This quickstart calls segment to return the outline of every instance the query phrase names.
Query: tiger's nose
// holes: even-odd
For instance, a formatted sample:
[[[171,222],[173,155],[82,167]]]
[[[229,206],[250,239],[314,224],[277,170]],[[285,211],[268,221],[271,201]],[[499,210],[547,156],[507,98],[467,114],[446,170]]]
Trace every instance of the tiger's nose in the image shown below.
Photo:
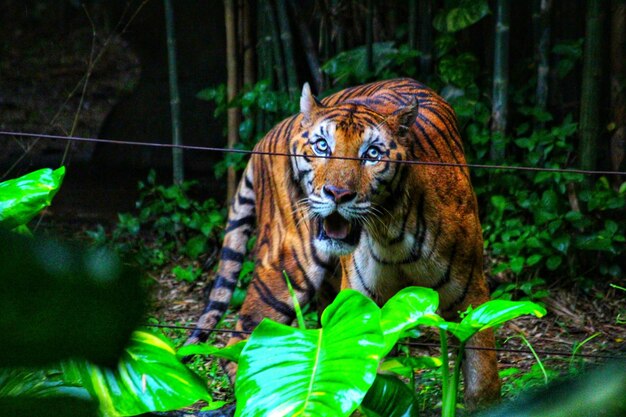
[[[323,192],[329,197],[336,203],[339,204],[344,203],[353,199],[356,197],[357,193],[349,190],[331,185],[323,185]]]

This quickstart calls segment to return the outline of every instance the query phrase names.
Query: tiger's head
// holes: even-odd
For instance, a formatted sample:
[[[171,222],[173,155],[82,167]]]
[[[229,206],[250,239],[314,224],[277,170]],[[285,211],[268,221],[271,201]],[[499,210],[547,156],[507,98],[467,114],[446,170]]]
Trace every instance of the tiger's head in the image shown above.
[[[410,127],[415,122],[418,110],[417,102],[392,110],[386,115],[373,110],[365,101],[354,99],[331,106],[325,106],[312,95],[309,86],[305,83],[300,101],[301,121],[302,128],[290,145],[291,152],[302,156],[292,157],[292,165],[294,176],[306,196],[304,200],[310,216],[315,219],[317,230],[314,242],[317,249],[330,255],[341,256],[353,252],[357,247],[363,228],[375,227],[376,217],[386,210],[385,202],[392,200],[397,186],[401,179],[400,171],[404,169],[402,165],[391,161],[407,159],[410,154],[409,137]]]

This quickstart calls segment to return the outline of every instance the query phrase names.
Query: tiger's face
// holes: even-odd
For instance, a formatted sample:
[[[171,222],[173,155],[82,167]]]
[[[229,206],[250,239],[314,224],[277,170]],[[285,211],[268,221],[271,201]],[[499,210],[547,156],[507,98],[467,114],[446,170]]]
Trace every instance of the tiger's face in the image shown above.
[[[292,152],[304,156],[291,158],[294,174],[306,196],[304,203],[317,228],[314,242],[317,249],[330,255],[340,256],[349,254],[356,249],[363,230],[382,226],[376,218],[386,210],[385,203],[392,198],[402,175],[403,166],[392,161],[406,160],[409,154],[408,133],[417,113],[417,104],[399,109],[391,115],[379,114],[365,104],[354,101],[326,108],[312,96],[306,83],[301,98],[302,130],[291,145]]]

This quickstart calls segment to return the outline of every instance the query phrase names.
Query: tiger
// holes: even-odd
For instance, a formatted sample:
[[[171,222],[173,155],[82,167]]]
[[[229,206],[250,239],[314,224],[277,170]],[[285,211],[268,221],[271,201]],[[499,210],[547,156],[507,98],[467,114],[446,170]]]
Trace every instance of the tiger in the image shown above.
[[[256,257],[253,276],[229,345],[240,341],[266,317],[287,325],[294,320],[295,310],[283,273],[288,275],[300,305],[307,303],[317,295],[320,300],[328,299],[340,289],[350,288],[361,292],[381,306],[398,291],[411,285],[436,289],[440,298],[440,312],[447,320],[458,319],[458,312],[487,302],[490,297],[483,270],[483,242],[475,195],[471,183],[455,113],[450,105],[430,88],[412,79],[400,78],[347,88],[320,100],[314,97],[308,84],[304,84],[300,100],[300,113],[286,119],[273,128],[255,147],[230,206],[219,263],[206,306],[187,344],[205,341],[228,307],[246,255],[247,242],[257,226]],[[470,410],[497,401],[500,391],[494,334],[488,329],[474,336],[467,345],[487,349],[466,351],[464,361],[465,403]],[[237,366],[229,363],[228,370],[232,379]],[[427,163],[444,163],[447,167]],[[412,160],[427,164],[411,164]]]

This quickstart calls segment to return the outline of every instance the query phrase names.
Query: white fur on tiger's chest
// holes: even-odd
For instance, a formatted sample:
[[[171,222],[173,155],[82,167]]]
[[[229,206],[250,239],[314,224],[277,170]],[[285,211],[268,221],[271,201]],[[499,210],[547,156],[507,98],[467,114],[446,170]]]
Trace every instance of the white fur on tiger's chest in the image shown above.
[[[440,256],[434,248],[436,237],[431,231],[426,230],[421,246],[415,244],[418,238],[415,234],[406,232],[399,242],[388,244],[384,244],[375,240],[364,232],[357,249],[352,256],[352,265],[349,265],[351,287],[374,297],[378,303],[383,303],[400,290],[409,286],[417,286],[432,287],[441,280],[446,271],[447,262]]]

